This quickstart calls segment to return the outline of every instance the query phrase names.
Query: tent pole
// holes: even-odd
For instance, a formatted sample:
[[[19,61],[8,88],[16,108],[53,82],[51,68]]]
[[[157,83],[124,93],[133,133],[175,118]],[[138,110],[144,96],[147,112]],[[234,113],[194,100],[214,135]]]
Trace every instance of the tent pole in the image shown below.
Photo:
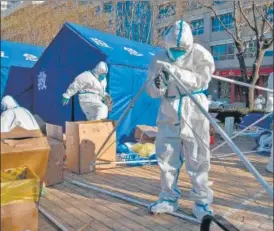
[[[234,80],[226,78],[220,76],[212,75],[212,78],[218,80],[227,82],[232,83],[250,88],[254,88],[260,90],[272,93],[274,92],[272,89],[262,87],[255,85],[253,85],[246,83]]]
[[[96,163],[96,160],[100,155],[103,149],[107,143],[110,139],[112,135],[113,135],[117,128],[121,123],[127,115],[131,109],[132,109],[134,105],[148,85],[154,80],[152,79],[148,79],[136,95],[131,101],[119,119],[116,123],[113,129],[108,136],[105,141],[102,145],[99,150],[96,154],[96,158],[95,160],[91,161],[90,166],[90,170],[94,170],[93,169]]]
[[[228,144],[232,150],[236,153],[245,165],[247,168],[254,176],[261,185],[267,192],[272,199],[273,197],[273,188],[265,181],[261,175],[257,170],[250,162],[240,150],[234,143],[231,139],[222,129],[212,117],[205,109],[188,90],[180,79],[171,72],[167,63],[161,61],[157,61],[157,63],[161,64],[166,70],[170,75],[177,83],[186,93],[195,104],[209,121],[210,121],[212,125],[215,129],[222,137]]]
[[[62,224],[57,221],[54,216],[53,216],[44,209],[43,207],[39,206],[38,208],[39,212],[40,212],[55,225],[61,230],[64,231],[68,231],[68,228],[67,228]]]
[[[85,188],[99,192],[113,197],[139,205],[148,208],[149,206],[149,204],[127,196],[119,193],[109,191],[102,188],[100,188],[91,184],[84,183],[76,180],[71,180],[73,181],[68,181],[69,183]],[[196,224],[200,224],[200,221],[197,219],[191,216],[176,212],[168,212],[167,214],[189,221]]]

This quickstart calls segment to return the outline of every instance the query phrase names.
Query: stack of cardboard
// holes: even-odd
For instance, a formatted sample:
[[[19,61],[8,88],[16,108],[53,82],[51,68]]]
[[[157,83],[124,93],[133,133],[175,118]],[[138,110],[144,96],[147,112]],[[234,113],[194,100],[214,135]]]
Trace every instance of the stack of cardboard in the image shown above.
[[[45,138],[40,130],[30,131],[18,127],[7,133],[1,133],[1,231],[18,231],[25,230],[38,231],[38,214],[37,203],[39,199],[41,185],[44,179],[47,166],[49,152],[50,148],[46,136]]]
[[[144,125],[138,125],[137,127],[136,125],[135,136],[136,141],[143,144],[148,143],[154,143],[155,141],[158,130],[158,129],[159,128],[150,126]]]
[[[91,167],[90,163],[96,160],[103,161],[108,161],[112,162],[116,161],[116,133],[113,134],[107,143],[102,151],[99,159],[95,156],[110,133],[113,129],[115,125],[113,121],[107,120],[102,120],[100,121],[74,122],[66,122],[66,148],[67,164],[67,168],[74,172],[78,174],[82,174],[90,172],[95,170],[95,168]],[[96,166],[96,169],[115,167],[115,164],[111,164],[107,165],[100,165]]]

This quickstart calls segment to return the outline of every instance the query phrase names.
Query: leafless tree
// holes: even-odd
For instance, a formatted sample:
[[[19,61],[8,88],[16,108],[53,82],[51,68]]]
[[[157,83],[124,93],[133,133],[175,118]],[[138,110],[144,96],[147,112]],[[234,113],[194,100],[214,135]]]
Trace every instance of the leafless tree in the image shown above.
[[[239,64],[241,72],[241,76],[244,81],[253,85],[255,85],[259,78],[259,70],[266,50],[270,49],[273,45],[273,22],[270,21],[269,16],[267,12],[270,7],[273,7],[273,3],[269,1],[255,1],[249,2],[247,6],[243,6],[243,1],[232,1],[233,9],[233,15],[234,25],[232,29],[228,28],[223,22],[218,14],[216,9],[214,5],[214,1],[210,3],[207,1],[199,1],[199,4],[206,8],[210,9],[229,35],[231,36],[234,42],[235,46],[237,50],[237,57]],[[253,33],[251,41],[254,41],[256,45],[256,49],[253,63],[252,68],[251,75],[248,75],[248,71],[246,63],[245,54],[246,48],[250,41],[246,41],[243,37],[243,29],[249,28]],[[254,88],[250,88],[247,97],[247,103],[251,109],[255,108],[254,107]]]

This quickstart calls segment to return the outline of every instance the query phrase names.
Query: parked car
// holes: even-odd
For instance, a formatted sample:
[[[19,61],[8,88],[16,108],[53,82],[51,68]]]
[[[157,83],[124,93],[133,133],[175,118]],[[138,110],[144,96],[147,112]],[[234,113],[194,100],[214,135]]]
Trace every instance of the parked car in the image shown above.
[[[224,110],[228,105],[229,104],[225,101],[220,100],[216,101],[213,101],[213,100],[208,103],[210,103],[209,105],[209,109],[215,109]]]

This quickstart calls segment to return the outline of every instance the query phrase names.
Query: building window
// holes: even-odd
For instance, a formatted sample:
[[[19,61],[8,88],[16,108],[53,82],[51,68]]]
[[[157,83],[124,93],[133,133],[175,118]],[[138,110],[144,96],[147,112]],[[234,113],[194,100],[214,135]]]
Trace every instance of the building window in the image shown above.
[[[110,2],[108,2],[104,4],[104,12],[107,13],[111,13],[112,11],[112,3]]]
[[[215,61],[219,61],[224,60],[234,59],[234,51],[235,47],[233,43],[229,44],[227,44],[212,46],[212,53]]]
[[[256,45],[256,41],[248,41],[246,45],[245,51],[244,53],[244,57],[247,58],[252,58],[256,56],[257,47]]]
[[[273,50],[268,50],[270,51],[266,51],[264,55],[264,56],[269,57],[273,57]]]
[[[218,5],[226,3],[226,1],[213,1],[213,5],[214,4]]]
[[[159,37],[164,38],[164,37],[167,33],[171,26],[168,26],[160,28],[157,30]]]
[[[204,20],[202,19],[198,20],[195,20],[191,22],[192,31],[193,35],[200,35],[204,33]]]
[[[220,14],[219,19],[217,17],[213,17],[212,20],[212,31],[215,32],[220,31],[224,31],[225,29],[221,24],[219,20],[220,19],[226,27],[226,28],[231,29],[233,26],[233,18],[232,13],[228,13],[226,14],[221,15]]]
[[[162,4],[158,6],[159,11],[158,15],[158,19],[164,19],[169,17],[172,16],[176,15],[176,4],[172,3],[168,3],[166,4]]]
[[[264,11],[267,16],[267,19],[271,22],[273,22],[273,3],[269,5],[265,5],[264,7]]]
[[[113,20],[111,18],[108,22],[108,27],[111,29],[113,26]]]

